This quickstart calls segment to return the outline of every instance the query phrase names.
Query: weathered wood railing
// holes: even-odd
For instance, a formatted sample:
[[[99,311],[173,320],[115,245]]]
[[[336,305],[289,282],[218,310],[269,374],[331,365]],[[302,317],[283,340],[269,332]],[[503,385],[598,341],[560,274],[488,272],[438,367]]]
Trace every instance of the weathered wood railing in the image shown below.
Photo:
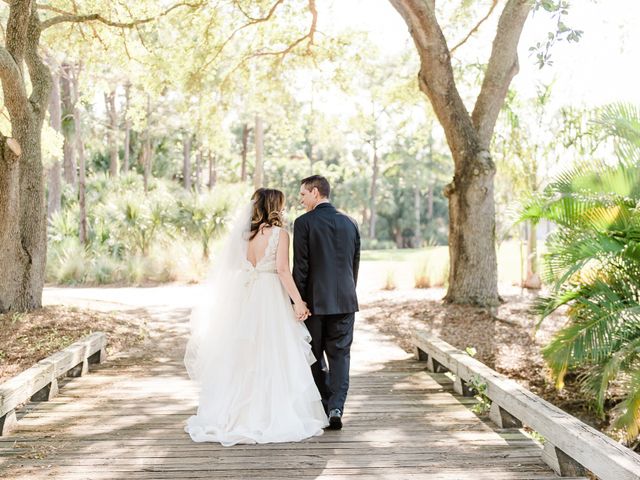
[[[514,381],[496,372],[472,357],[438,338],[423,331],[413,331],[413,342],[417,349],[418,359],[427,361],[427,369],[437,373],[450,372],[454,374],[454,390],[461,395],[470,396],[474,395],[472,384],[486,386],[485,394],[491,401],[490,418],[501,428],[519,428],[526,424],[545,438],[542,459],[561,476],[574,476],[585,475],[585,468],[604,480],[640,480],[640,456],[596,430],[525,389]]]
[[[29,400],[34,401],[45,401],[54,397],[58,391],[58,378],[65,375],[69,377],[78,377],[84,375],[88,370],[90,364],[100,363],[105,359],[106,335],[100,332],[96,332],[74,343],[68,347],[40,361],[32,367],[5,382],[0,385],[0,436],[6,435],[17,423],[15,409],[21,404]]]

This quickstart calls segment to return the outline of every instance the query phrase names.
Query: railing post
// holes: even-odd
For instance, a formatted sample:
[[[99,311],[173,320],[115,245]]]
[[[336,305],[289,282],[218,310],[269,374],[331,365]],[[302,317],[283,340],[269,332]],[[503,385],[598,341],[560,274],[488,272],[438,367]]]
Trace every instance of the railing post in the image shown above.
[[[1,417],[0,418],[0,437],[6,435],[12,431],[17,425],[17,419],[15,409],[13,409]]]
[[[87,360],[90,365],[94,364],[98,364],[104,362],[106,359],[106,350],[104,346],[100,349],[90,356],[89,356]]]
[[[584,476],[588,473],[585,468],[571,457],[550,442],[546,441],[543,448],[542,458],[559,476],[564,477]]]
[[[73,367],[67,372],[67,376],[70,377],[80,377],[84,375],[88,372],[88,360],[85,358],[83,361]]]
[[[417,360],[422,361],[427,361],[429,357],[429,355],[418,347],[415,347],[415,353]]]
[[[460,395],[467,397],[473,397],[475,394],[474,390],[472,389],[466,381],[457,376],[456,377],[453,383],[453,390]]]
[[[427,362],[427,369],[434,373],[444,373],[449,371],[446,367],[433,358],[433,356],[429,355]]]
[[[495,401],[492,402],[489,414],[491,420],[497,425],[501,428],[522,428],[522,422],[507,411],[501,407]]]
[[[50,382],[38,391],[33,394],[30,398],[31,401],[36,402],[49,401],[57,395],[59,390],[57,378],[53,377]]]

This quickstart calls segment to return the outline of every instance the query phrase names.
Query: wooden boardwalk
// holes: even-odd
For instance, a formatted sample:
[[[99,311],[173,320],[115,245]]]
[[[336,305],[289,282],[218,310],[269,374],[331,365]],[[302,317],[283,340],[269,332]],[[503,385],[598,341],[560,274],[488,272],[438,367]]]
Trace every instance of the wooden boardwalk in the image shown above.
[[[180,361],[181,348],[168,348],[156,357],[135,364],[127,357],[109,360],[87,376],[70,380],[61,387],[59,396],[48,402],[28,404],[18,415],[19,427],[8,436],[0,438],[0,478],[25,480],[48,479],[181,479],[185,478],[274,479],[548,479],[557,477],[542,460],[540,447],[516,430],[496,430],[476,417],[468,408],[474,400],[452,394],[445,375],[427,373],[424,367],[359,318],[352,360],[352,382],[342,431],[331,431],[302,443],[235,446],[227,449],[216,444],[194,444],[183,431],[184,422],[196,409],[196,396]],[[184,337],[178,337],[177,347],[183,345]]]

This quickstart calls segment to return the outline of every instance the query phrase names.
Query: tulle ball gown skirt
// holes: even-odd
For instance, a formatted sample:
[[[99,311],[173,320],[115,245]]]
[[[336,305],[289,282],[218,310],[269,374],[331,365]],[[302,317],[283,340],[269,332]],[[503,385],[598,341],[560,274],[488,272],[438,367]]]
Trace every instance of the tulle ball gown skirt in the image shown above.
[[[198,410],[196,415],[189,418],[185,430],[195,442],[218,442],[225,446],[243,443],[293,442],[321,434],[328,421],[309,367],[315,360],[311,352],[309,333],[304,325],[296,320],[289,299],[276,273],[249,271],[246,276],[243,298],[228,300],[240,302],[237,314],[231,321],[221,322],[207,335]]]

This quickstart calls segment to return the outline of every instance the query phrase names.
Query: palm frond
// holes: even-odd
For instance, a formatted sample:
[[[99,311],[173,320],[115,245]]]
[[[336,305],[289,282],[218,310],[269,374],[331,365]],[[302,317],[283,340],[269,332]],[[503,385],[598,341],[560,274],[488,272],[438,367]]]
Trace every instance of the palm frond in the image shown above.
[[[566,372],[579,367],[582,371],[580,378],[584,389],[591,394],[599,414],[603,415],[608,393],[612,383],[627,396],[617,409],[622,411],[615,425],[625,429],[629,438],[635,438],[640,432],[640,109],[626,104],[615,104],[604,108],[594,125],[606,137],[612,140],[617,159],[615,164],[598,161],[586,162],[562,173],[540,194],[528,200],[521,210],[520,221],[538,222],[545,219],[555,223],[558,229],[547,237],[544,273],[545,282],[550,285],[550,294],[539,299],[533,306],[542,319],[563,305],[567,307],[568,323],[556,333],[552,340],[543,350],[543,355],[556,379],[557,388],[562,388]]]
[[[637,332],[636,338],[625,344],[609,358],[602,363],[590,369],[584,379],[583,387],[595,397],[595,404],[597,412],[602,416],[604,415],[604,406],[608,389],[611,381],[618,377],[621,371],[625,371],[640,358],[640,332]]]
[[[640,370],[636,370],[631,376],[628,386],[628,394],[623,402],[616,406],[616,409],[622,411],[622,413],[613,424],[618,428],[625,429],[627,438],[630,441],[636,438],[640,433]]]
[[[618,139],[623,140],[640,148],[640,108],[631,104],[625,103],[615,103],[604,107],[600,116],[594,123],[598,125],[607,134]]]
[[[583,294],[574,299],[569,312],[571,323],[558,331],[552,340],[542,351],[544,357],[555,376],[560,377],[570,368],[580,365],[603,363],[631,339],[640,337],[640,304],[631,302],[605,282],[596,279],[590,295]]]

